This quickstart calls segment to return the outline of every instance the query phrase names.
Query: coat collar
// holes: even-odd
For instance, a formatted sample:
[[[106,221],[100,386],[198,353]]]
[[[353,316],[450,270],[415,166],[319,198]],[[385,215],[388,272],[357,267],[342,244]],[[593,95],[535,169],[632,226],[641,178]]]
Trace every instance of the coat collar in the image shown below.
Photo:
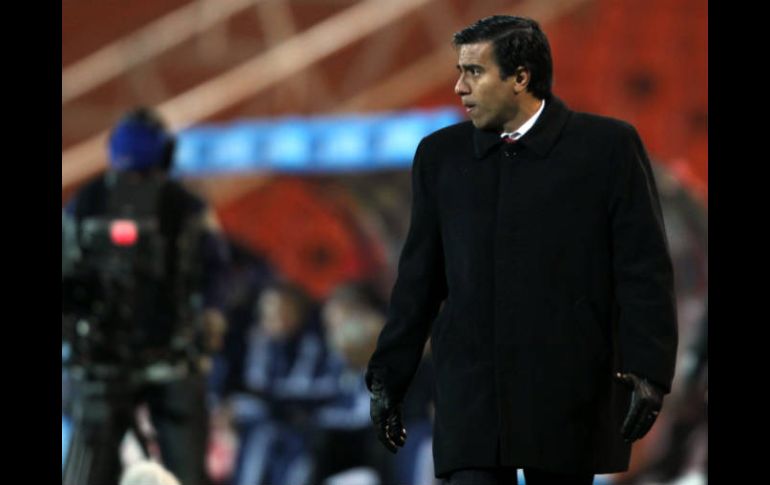
[[[517,142],[531,149],[540,157],[546,157],[555,143],[572,112],[560,99],[553,95],[546,99],[546,104],[544,109],[534,126],[523,136]],[[477,158],[484,158],[492,148],[502,144],[499,133],[481,130],[474,128],[474,140],[475,154]]]

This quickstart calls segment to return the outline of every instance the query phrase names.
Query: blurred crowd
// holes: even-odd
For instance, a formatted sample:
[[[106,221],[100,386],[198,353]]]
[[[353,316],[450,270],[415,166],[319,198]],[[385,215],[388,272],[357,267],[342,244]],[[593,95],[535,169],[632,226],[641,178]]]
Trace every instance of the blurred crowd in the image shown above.
[[[431,384],[430,365],[427,358],[415,377],[416,384],[404,407],[409,423],[410,447],[397,455],[392,455],[376,440],[369,416],[369,395],[363,380],[363,373],[385,319],[386,303],[365,281],[340,284],[324,301],[314,301],[297,285],[283,281],[255,257],[242,249],[234,248],[227,314],[230,328],[221,351],[214,358],[210,374],[211,444],[209,470],[216,483],[248,484],[357,483],[431,483],[433,470],[430,443]]]

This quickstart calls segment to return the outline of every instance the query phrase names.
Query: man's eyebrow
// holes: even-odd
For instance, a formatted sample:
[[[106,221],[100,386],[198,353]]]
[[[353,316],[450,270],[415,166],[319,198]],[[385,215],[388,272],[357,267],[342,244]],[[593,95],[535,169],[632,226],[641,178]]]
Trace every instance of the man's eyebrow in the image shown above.
[[[458,71],[467,71],[472,69],[476,69],[483,70],[483,68],[481,65],[471,64],[457,64],[456,67]]]

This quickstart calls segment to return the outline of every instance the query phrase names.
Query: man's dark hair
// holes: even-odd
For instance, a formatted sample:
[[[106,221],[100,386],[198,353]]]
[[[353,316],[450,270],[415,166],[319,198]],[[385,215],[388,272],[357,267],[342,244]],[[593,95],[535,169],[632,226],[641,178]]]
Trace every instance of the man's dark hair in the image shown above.
[[[282,279],[276,279],[269,282],[262,288],[261,292],[273,291],[277,293],[282,297],[288,299],[298,312],[298,317],[304,325],[312,312],[314,303],[312,298],[302,287],[295,283]],[[254,313],[258,315],[259,307],[259,301],[255,301]]]
[[[335,300],[350,305],[358,305],[384,313],[387,309],[387,302],[383,300],[371,282],[361,280],[359,281],[348,281],[341,284],[334,288],[327,300]]]
[[[463,45],[491,41],[493,45],[493,55],[500,69],[502,80],[513,75],[518,67],[523,66],[529,71],[531,79],[527,89],[540,100],[551,96],[552,76],[552,58],[548,41],[545,35],[536,21],[528,18],[512,16],[496,15],[484,18],[454,34],[452,44],[456,47]]]

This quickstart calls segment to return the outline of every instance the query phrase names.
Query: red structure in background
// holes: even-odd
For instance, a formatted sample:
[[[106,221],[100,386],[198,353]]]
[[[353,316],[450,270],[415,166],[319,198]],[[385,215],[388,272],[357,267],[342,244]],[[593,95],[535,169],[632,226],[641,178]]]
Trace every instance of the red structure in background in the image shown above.
[[[320,187],[308,181],[295,178],[281,177],[219,208],[219,214],[225,231],[233,238],[247,245],[266,257],[284,277],[303,286],[315,298],[324,298],[335,286],[343,281],[368,278],[382,270],[384,263],[384,252],[381,245],[363,232],[350,209],[352,202],[346,200],[345,194],[337,191],[332,195],[323,193]]]

